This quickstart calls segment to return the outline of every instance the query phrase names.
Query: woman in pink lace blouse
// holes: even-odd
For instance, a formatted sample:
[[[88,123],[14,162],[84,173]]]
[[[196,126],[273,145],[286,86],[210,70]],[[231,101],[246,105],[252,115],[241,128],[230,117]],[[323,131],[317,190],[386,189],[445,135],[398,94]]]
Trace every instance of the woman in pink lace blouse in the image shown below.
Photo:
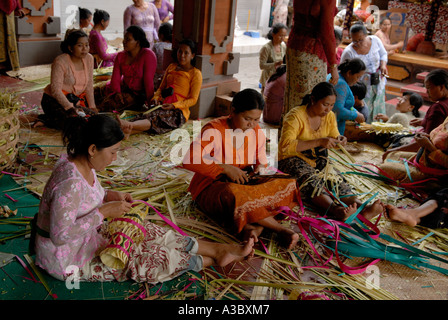
[[[105,115],[96,115],[89,118],[73,118],[68,121],[63,135],[68,154],[59,159],[44,189],[33,231],[35,241],[33,247],[36,253],[36,263],[56,279],[65,280],[78,268],[79,281],[125,281],[131,279],[137,282],[157,283],[169,280],[189,270],[199,271],[204,267],[215,265],[223,266],[245,258],[253,254],[253,239],[243,245],[219,244],[195,239],[156,225],[147,220],[142,223],[147,233],[141,242],[130,247],[128,261],[123,269],[112,268],[102,263],[99,254],[107,245],[111,236],[107,231],[107,223],[102,222],[106,218],[117,218],[130,210],[133,200],[130,194],[103,189],[96,176],[96,171],[102,171],[116,159],[124,135],[117,120]]]
[[[66,119],[72,117],[88,115],[92,115],[98,112],[94,99],[93,86],[93,57],[89,52],[89,43],[87,34],[80,30],[74,30],[67,34],[65,39],[61,44],[61,49],[64,53],[55,58],[51,67],[51,77],[50,84],[45,87],[41,103],[44,114],[38,116],[39,121],[49,127],[58,129],[62,129]]]
[[[129,26],[134,25],[140,26],[145,32],[151,48],[152,48],[154,42],[158,40],[158,36],[157,32],[160,25],[160,19],[158,11],[156,7],[153,3],[149,3],[143,0],[133,0],[133,5],[128,6],[125,10],[123,19],[125,31]]]
[[[99,10],[97,9],[93,15],[93,19],[94,25],[90,32],[89,37],[90,53],[95,57],[94,66],[95,68],[102,67],[108,67],[113,66],[114,61],[117,54],[116,52],[112,53],[107,53],[108,45],[106,40],[101,33],[103,31],[109,26],[110,21],[110,17],[109,13],[103,10]]]
[[[154,94],[154,77],[157,65],[157,59],[155,54],[149,47],[149,43],[142,28],[135,26],[131,26],[126,31],[123,42],[124,50],[118,53],[114,62],[114,67],[110,83],[104,88],[99,87],[95,93],[97,101],[102,101],[97,108],[102,111],[116,111],[120,112],[126,109],[139,111],[144,110],[144,105],[150,105]]]

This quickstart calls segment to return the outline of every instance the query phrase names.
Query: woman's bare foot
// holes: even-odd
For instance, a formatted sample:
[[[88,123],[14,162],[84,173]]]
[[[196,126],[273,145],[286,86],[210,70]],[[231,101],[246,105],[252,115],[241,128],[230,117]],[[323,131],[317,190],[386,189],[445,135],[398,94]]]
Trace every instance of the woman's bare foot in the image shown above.
[[[336,220],[340,221],[344,221],[357,211],[357,205],[358,204],[355,203],[348,205],[345,207],[341,205],[333,204],[332,208],[330,210],[330,216]]]
[[[384,212],[384,204],[378,198],[372,205],[368,206],[365,207],[361,212],[362,215],[368,220],[369,220],[375,217]]]
[[[261,234],[264,228],[260,225],[246,224],[243,229],[242,231],[242,235],[243,241],[247,241],[251,238],[253,238],[255,243],[258,243],[258,238]]]
[[[412,215],[407,212],[406,211],[406,210],[401,209],[389,204],[388,203],[385,207],[387,215],[392,221],[400,222],[404,223],[409,226],[413,227],[417,225],[419,221]]]
[[[299,234],[298,234],[291,229],[285,228],[284,230],[279,232],[280,240],[280,244],[289,250],[293,249],[296,245],[299,239]]]
[[[217,251],[216,257],[214,257],[215,264],[219,266],[224,267],[229,264],[235,262],[239,262],[249,258],[253,257],[254,251],[253,247],[254,245],[254,240],[255,239],[251,238],[242,245],[234,244],[223,244]]]
[[[36,120],[32,126],[32,128],[44,127],[45,125],[42,121],[38,120],[37,121]]]
[[[127,140],[130,136],[132,133],[133,126],[132,122],[127,121],[123,120],[122,120],[118,118],[121,128],[125,136],[125,138],[123,139]]]

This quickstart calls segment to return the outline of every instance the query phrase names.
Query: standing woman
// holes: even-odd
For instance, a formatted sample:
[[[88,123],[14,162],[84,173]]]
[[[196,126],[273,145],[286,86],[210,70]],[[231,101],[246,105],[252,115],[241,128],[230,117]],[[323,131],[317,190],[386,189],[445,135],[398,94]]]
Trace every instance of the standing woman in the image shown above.
[[[344,180],[337,186],[338,196],[347,206],[346,207],[334,200],[333,195],[328,193],[333,191],[331,183],[317,176],[317,172],[325,170],[328,160],[328,149],[334,148],[339,144],[344,145],[347,139],[339,133],[335,115],[332,110],[335,103],[337,94],[332,84],[325,81],[315,86],[310,94],[305,97],[304,104],[293,109],[287,114],[284,120],[279,145],[279,158],[278,167],[280,171],[296,177],[301,195],[306,201],[310,201],[319,208],[331,218],[343,221],[356,211],[358,206],[362,204],[353,194],[350,186]],[[382,207],[378,202],[365,208],[361,213],[369,219],[381,212]],[[316,188],[322,189],[322,193],[315,193]]]
[[[352,41],[344,50],[341,57],[341,63],[355,58],[359,58],[366,64],[366,73],[362,80],[367,85],[367,93],[365,98],[365,102],[370,111],[369,118],[365,120],[370,124],[378,113],[386,113],[385,93],[386,81],[388,56],[383,44],[377,36],[368,36],[366,27],[362,24],[354,24],[350,30]]]
[[[160,23],[164,23],[169,21],[173,19],[174,9],[174,7],[172,3],[171,4],[169,0],[154,0],[154,4],[156,7],[158,11],[160,20]]]
[[[55,58],[51,67],[51,77],[50,84],[45,87],[41,103],[44,113],[43,115],[39,115],[39,121],[51,128],[62,129],[67,118],[86,115],[92,115],[98,112],[94,99],[93,82],[93,72],[94,58],[89,52],[89,40],[87,34],[81,30],[73,30],[67,34],[61,45],[62,54]]]
[[[133,200],[130,194],[112,190],[105,190],[96,176],[96,172],[102,171],[116,159],[124,135],[117,121],[106,115],[95,115],[88,119],[71,119],[64,131],[63,140],[67,148],[67,155],[62,155],[56,164],[43,192],[35,227],[35,242],[32,246],[36,253],[36,264],[46,270],[51,276],[62,281],[72,274],[74,265],[79,268],[79,281],[124,281],[131,280],[141,283],[155,283],[167,281],[190,270],[199,271],[208,266],[225,266],[231,263],[243,260],[253,254],[253,239],[241,246],[234,244],[221,244],[199,240],[159,226],[146,220],[140,224],[145,231],[144,237],[139,244],[133,244],[128,251],[129,260],[122,270],[109,267],[102,262],[99,255],[109,243],[112,236],[108,231],[104,218],[117,218],[128,212],[131,208]]]
[[[283,63],[283,59],[286,53],[286,45],[284,42],[284,40],[287,35],[287,27],[283,24],[279,23],[274,25],[268,34],[267,37],[270,41],[264,45],[261,49],[259,53],[259,66],[262,71],[261,76],[259,80],[262,86],[262,93],[263,93],[266,82],[271,75],[275,73],[277,67],[278,67]]]
[[[355,98],[351,90],[350,86],[356,84],[360,78],[364,75],[366,67],[363,61],[359,59],[352,59],[344,62],[338,66],[339,72],[339,78],[338,83],[334,86],[337,93],[337,98],[333,110],[336,115],[339,133],[344,136],[345,130],[345,125],[347,120],[353,120],[359,123],[365,122],[364,115],[356,110],[354,107],[355,103]]]
[[[127,7],[124,12],[124,28],[126,31],[129,26],[134,25],[140,26],[143,29],[150,44],[151,49],[154,43],[154,42],[158,40],[158,36],[157,32],[160,25],[160,21],[159,14],[156,7],[153,3],[149,3],[143,0],[133,0],[134,4]]]
[[[155,73],[157,63],[155,54],[149,47],[149,43],[142,28],[135,26],[130,26],[126,31],[123,43],[124,50],[117,54],[110,83],[102,89],[98,89],[96,93],[96,99],[103,102],[97,107],[102,111],[116,111],[120,112],[125,109],[134,110],[143,110],[145,104],[150,105],[154,92],[154,84],[153,80]],[[106,92],[106,97],[102,100],[103,92],[104,88]]]
[[[95,60],[95,68],[98,68],[99,64],[102,67],[108,67],[113,66],[114,61],[117,53],[107,53],[108,45],[106,40],[101,33],[103,31],[109,26],[110,20],[110,15],[106,11],[96,9],[93,18],[94,25],[89,35],[90,53],[94,56]]]
[[[294,0],[293,8],[294,12],[293,25],[288,39],[287,60],[287,83],[285,93],[285,107],[283,113],[284,116],[293,108],[302,104],[302,100],[306,94],[310,93],[314,86],[321,82],[326,81],[327,74],[331,73],[331,83],[336,84],[338,80],[338,75],[336,55],[336,47],[333,22],[336,8],[336,0]]]
[[[153,101],[155,105],[161,105],[161,107],[148,114],[139,115],[133,122],[122,121],[123,128],[126,134],[145,132],[155,134],[160,134],[165,133],[180,127],[189,119],[190,113],[190,107],[194,106],[198,100],[202,83],[202,75],[200,70],[195,67],[196,44],[192,41],[187,39],[180,42],[176,54],[176,62],[170,64],[167,69],[160,85],[157,91],[154,95]]]
[[[260,93],[253,89],[245,89],[235,95],[232,102],[232,111],[230,115],[218,118],[209,122],[203,127],[199,138],[192,143],[184,159],[183,167],[195,173],[189,187],[189,191],[201,210],[225,228],[247,240],[254,238],[256,243],[264,227],[276,232],[282,245],[289,249],[293,248],[298,240],[298,234],[291,229],[281,224],[274,218],[279,214],[278,210],[284,206],[296,207],[298,199],[296,184],[294,179],[281,179],[269,178],[259,179],[254,183],[247,184],[249,173],[261,174],[267,165],[266,148],[266,137],[258,124],[264,107],[264,101]]]
[[[25,15],[25,14],[18,0],[6,0],[0,2],[0,43],[3,43],[0,47],[0,63],[8,62],[12,70],[16,71],[20,69],[20,65],[17,44],[15,30],[15,25],[14,16],[17,15],[22,19]]]

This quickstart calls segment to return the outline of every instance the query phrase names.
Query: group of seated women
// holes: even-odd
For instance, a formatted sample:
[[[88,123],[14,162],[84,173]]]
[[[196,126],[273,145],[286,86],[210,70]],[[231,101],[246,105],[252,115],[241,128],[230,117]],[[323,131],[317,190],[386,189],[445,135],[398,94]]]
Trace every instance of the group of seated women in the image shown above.
[[[164,133],[179,127],[189,119],[190,108],[196,104],[202,83],[202,74],[195,66],[196,44],[192,41],[187,39],[180,42],[173,55],[174,61],[166,69],[157,90],[154,89],[154,80],[158,61],[155,53],[150,48],[149,42],[143,29],[134,25],[127,28],[123,42],[123,51],[107,55],[107,44],[100,32],[109,24],[108,13],[97,9],[94,15],[94,26],[89,36],[82,30],[69,31],[61,45],[63,53],[55,59],[51,67],[51,83],[45,88],[41,104],[44,112],[37,119],[46,126],[62,130],[67,119],[76,116],[91,116],[100,112],[113,112],[120,113],[126,110],[141,111],[133,123],[122,121],[123,128],[127,134],[135,132]],[[93,80],[93,71],[99,60],[106,65],[113,62],[113,69],[110,81],[94,87]],[[144,113],[151,106],[160,107],[149,113]],[[96,53],[92,54],[91,47],[95,43]],[[100,59],[93,59],[96,55]]]
[[[444,219],[446,192],[429,201],[421,209],[408,213],[413,219],[405,219],[407,213],[378,200],[364,206],[341,175],[336,191],[331,183],[317,175],[328,164],[328,150],[347,143],[342,121],[338,121],[338,114],[345,111],[345,98],[354,99],[353,95],[343,98],[330,81],[318,83],[300,106],[295,106],[283,119],[278,152],[278,168],[276,174],[265,175],[268,166],[265,135],[259,124],[265,107],[263,96],[256,90],[244,89],[233,97],[231,114],[213,120],[204,125],[199,136],[192,142],[183,162],[183,168],[195,172],[188,190],[199,209],[241,239],[242,245],[215,244],[179,234],[148,222],[144,225],[146,236],[142,243],[134,245],[128,253],[129,262],[124,269],[117,270],[103,264],[97,253],[106,246],[111,236],[105,229],[104,218],[118,217],[131,210],[134,201],[131,195],[101,188],[95,175],[116,159],[121,140],[128,134],[136,132],[164,133],[179,127],[189,119],[190,108],[197,102],[202,82],[201,72],[193,65],[197,47],[191,40],[179,42],[174,62],[166,69],[158,89],[154,92],[154,76],[157,63],[155,54],[151,51],[144,30],[137,26],[129,26],[123,41],[124,50],[115,55],[111,82],[97,91],[102,97],[96,100],[93,85],[94,58],[89,52],[89,39],[82,30],[71,31],[62,43],[63,54],[56,58],[52,66],[51,83],[46,87],[42,100],[43,113],[40,118],[46,125],[63,130],[68,155],[58,161],[44,191],[36,222],[36,263],[58,279],[65,280],[70,274],[65,267],[75,265],[82,269],[83,280],[107,281],[132,279],[136,281],[153,283],[168,280],[188,270],[198,271],[209,265],[223,266],[252,256],[254,247],[264,229],[272,230],[285,249],[294,249],[300,236],[282,221],[288,210],[296,207],[301,199],[311,202],[322,216],[343,221],[356,213],[370,220],[386,210],[391,218],[412,225],[435,215],[438,224]],[[429,74],[425,82],[430,97],[435,102],[422,121],[425,132],[415,136],[416,149],[408,161],[427,176],[446,175],[448,130],[448,73],[438,70]],[[349,92],[351,87],[367,69],[361,60],[355,59],[339,65],[341,88]],[[144,105],[154,105],[160,107],[148,113],[142,112],[132,123],[97,113],[107,111],[121,112],[126,109],[145,111]],[[361,122],[364,117],[360,112],[350,109],[347,118]]]
[[[123,281],[131,279],[138,282],[156,283],[169,280],[189,270],[199,271],[205,267],[215,265],[222,266],[253,257],[253,248],[264,229],[271,230],[286,249],[294,249],[300,236],[290,227],[280,222],[287,212],[298,205],[299,197],[316,205],[319,214],[331,219],[344,220],[351,215],[360,214],[369,220],[386,210],[391,219],[411,225],[421,224],[441,228],[447,221],[447,190],[443,190],[428,199],[418,208],[407,210],[384,204],[379,200],[363,207],[343,178],[337,196],[329,183],[317,177],[317,172],[326,166],[328,159],[328,149],[345,144],[347,139],[339,133],[336,117],[332,110],[338,96],[331,83],[323,82],[315,86],[302,105],[292,109],[284,120],[279,147],[279,169],[283,172],[263,177],[267,167],[266,138],[259,124],[265,104],[260,93],[252,89],[245,89],[236,94],[232,102],[232,114],[209,121],[203,128],[200,135],[192,142],[183,162],[183,167],[194,172],[189,190],[199,209],[241,239],[241,245],[212,243],[184,235],[146,221],[144,225],[146,235],[141,243],[132,245],[128,253],[129,261],[122,270],[103,264],[99,254],[109,243],[111,238],[104,219],[120,217],[131,210],[134,202],[130,194],[104,189],[98,182],[95,172],[103,169],[117,158],[117,152],[125,135],[119,121],[106,115],[92,115],[88,120],[84,117],[67,117],[63,131],[68,154],[60,158],[44,190],[35,225],[35,236],[36,263],[57,279],[64,280],[73,273],[73,265],[80,267],[80,281]],[[437,159],[445,157],[448,119],[432,131],[422,156]],[[324,192],[317,194],[312,190],[320,186]],[[448,90],[444,85],[439,90]]]

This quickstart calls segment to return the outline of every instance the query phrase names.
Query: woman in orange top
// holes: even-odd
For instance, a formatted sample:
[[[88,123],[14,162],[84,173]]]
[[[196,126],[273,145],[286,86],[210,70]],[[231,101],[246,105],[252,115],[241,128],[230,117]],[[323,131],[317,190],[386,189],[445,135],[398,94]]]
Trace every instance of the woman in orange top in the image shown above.
[[[280,235],[284,245],[288,248],[294,247],[298,239],[298,234],[277,222],[275,218],[280,207],[296,205],[298,196],[295,179],[287,179],[263,178],[252,184],[247,173],[251,171],[255,174],[262,173],[267,165],[267,160],[265,150],[266,137],[258,124],[265,103],[260,93],[252,89],[245,89],[234,96],[232,103],[232,110],[231,115],[218,118],[211,121],[204,126],[198,139],[193,142],[184,160],[183,167],[196,173],[190,183],[189,191],[201,210],[224,227],[242,236],[243,240],[253,238],[256,242],[264,227],[272,230]]]
[[[154,94],[153,101],[155,105],[161,105],[160,108],[147,114],[143,114],[139,116],[132,122],[121,121],[123,129],[126,134],[145,132],[157,134],[165,133],[180,127],[189,119],[190,113],[190,107],[194,106],[197,102],[202,84],[202,76],[201,71],[194,66],[195,62],[196,46],[193,41],[188,40],[181,41],[177,50],[177,62],[170,64],[167,69],[160,85],[156,93]]]

